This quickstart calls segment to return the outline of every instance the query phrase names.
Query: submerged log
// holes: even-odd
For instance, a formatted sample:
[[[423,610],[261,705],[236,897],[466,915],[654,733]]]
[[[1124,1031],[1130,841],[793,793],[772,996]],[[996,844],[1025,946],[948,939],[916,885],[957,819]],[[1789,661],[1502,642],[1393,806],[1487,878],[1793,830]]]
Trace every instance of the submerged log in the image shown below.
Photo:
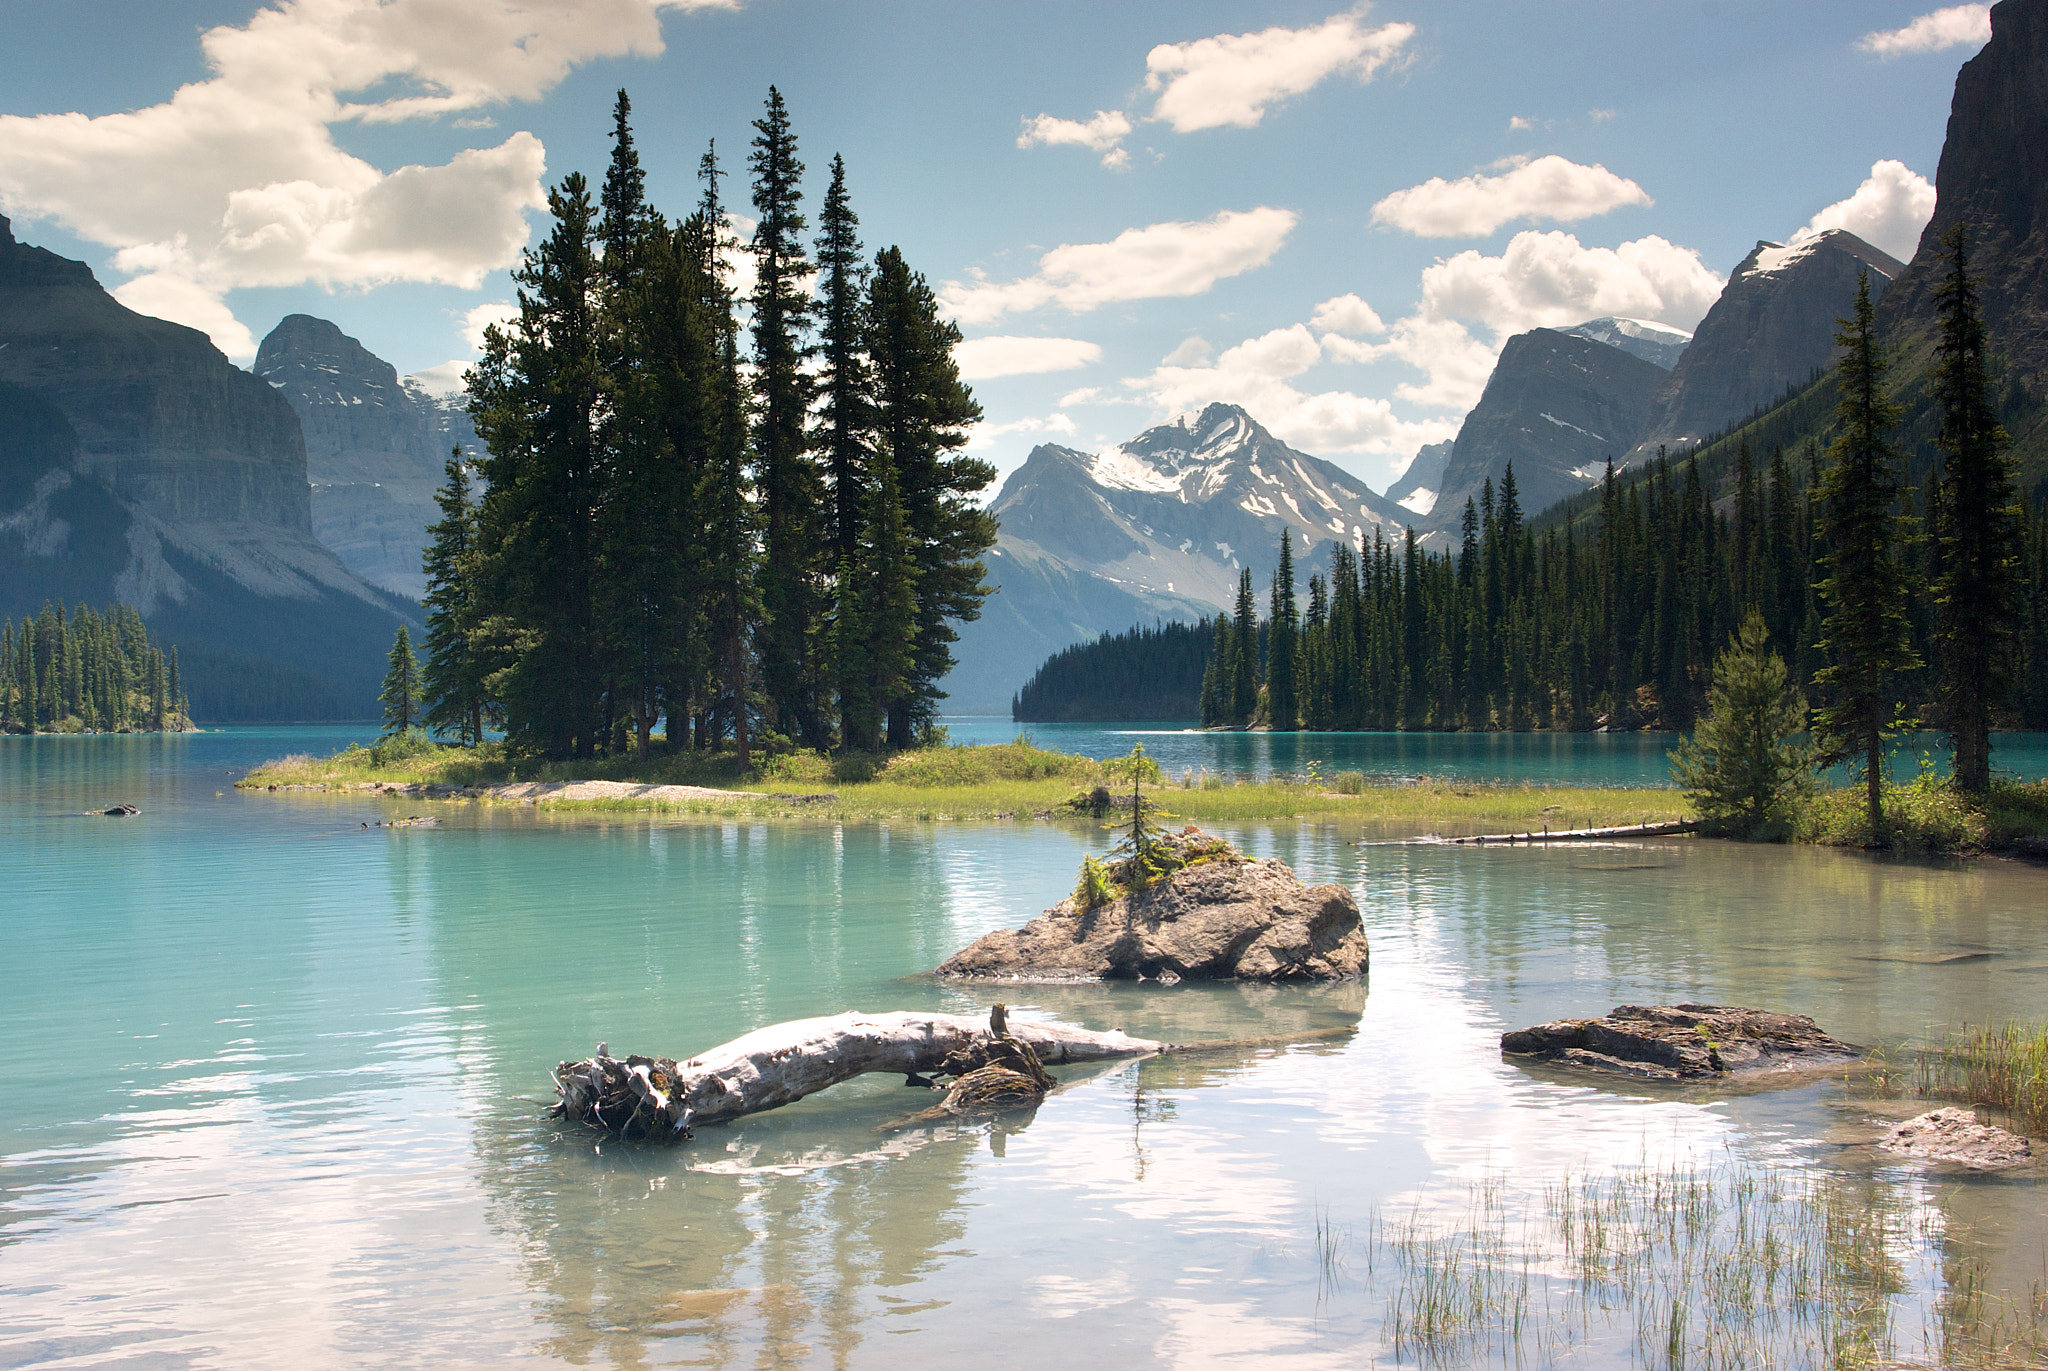
[[[560,1101],[548,1110],[549,1117],[578,1119],[619,1136],[687,1140],[695,1125],[728,1120],[786,1105],[830,1086],[873,1071],[902,1075],[908,1084],[931,1085],[923,1076],[959,1076],[945,1107],[952,1112],[976,1112],[995,1104],[1036,1103],[1052,1083],[1042,1066],[1140,1056],[1170,1050],[1167,1043],[1052,1024],[1006,1023],[999,1005],[988,1023],[972,1016],[908,1012],[840,1015],[793,1021],[762,1028],[688,1060],[639,1056],[612,1059],[601,1045],[596,1057],[560,1063],[553,1075]]]
[[[1540,832],[1506,833],[1460,836],[1442,839],[1444,843],[1454,845],[1527,844],[1681,835],[1696,832],[1700,826],[1696,820],[1682,820],[1641,824],[1579,829],[1544,830]]]

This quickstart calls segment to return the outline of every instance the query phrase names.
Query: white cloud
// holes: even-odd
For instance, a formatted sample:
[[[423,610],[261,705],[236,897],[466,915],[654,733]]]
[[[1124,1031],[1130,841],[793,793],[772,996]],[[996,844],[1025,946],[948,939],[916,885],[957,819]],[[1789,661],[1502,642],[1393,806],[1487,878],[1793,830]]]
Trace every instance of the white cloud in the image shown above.
[[[1612,248],[1583,247],[1575,236],[1561,231],[1531,231],[1518,232],[1499,257],[1469,249],[1433,264],[1422,272],[1422,314],[1431,319],[1461,319],[1483,324],[1503,337],[1535,327],[1567,325],[1604,315],[1644,318],[1691,329],[1717,299],[1724,282],[1704,266],[1696,250],[1681,247],[1653,234]]]
[[[506,301],[484,303],[472,307],[463,315],[462,334],[473,350],[480,354],[483,350],[485,330],[492,325],[507,326],[519,318],[520,312],[517,303]]]
[[[1279,438],[1312,453],[1348,452],[1397,453],[1455,434],[1457,423],[1445,420],[1409,421],[1396,416],[1389,401],[1342,391],[1306,392],[1294,384],[1297,378],[1324,359],[1324,347],[1306,325],[1296,324],[1241,342],[1206,365],[1162,364],[1147,376],[1128,378],[1123,384],[1163,410],[1195,409],[1212,402],[1241,404]]]
[[[969,325],[987,324],[1006,314],[1055,305],[1076,313],[1119,301],[1199,295],[1221,280],[1265,264],[1281,246],[1298,220],[1291,210],[1261,207],[1247,211],[1223,211],[1209,220],[1168,222],[1127,230],[1105,243],[1063,244],[1040,256],[1036,273],[1013,282],[946,282],[938,294],[952,318]]]
[[[1534,129],[1534,121],[1530,118],[1522,116],[1511,116],[1508,122],[1508,128],[1509,132],[1528,131]]]
[[[1580,165],[1553,154],[1531,161],[1519,161],[1501,175],[1476,175],[1450,180],[1438,177],[1386,196],[1373,207],[1372,221],[1425,237],[1483,237],[1514,220],[1569,222],[1603,214],[1624,206],[1648,206],[1654,202],[1638,184],[1599,165]]]
[[[1081,339],[1000,335],[962,341],[953,351],[962,379],[973,381],[1016,375],[1039,374],[1068,370],[1100,361],[1102,350],[1098,344]]]
[[[1360,14],[1348,12],[1303,29],[1271,28],[1254,33],[1216,36],[1153,48],[1147,58],[1147,89],[1158,93],[1150,118],[1183,133],[1218,127],[1252,127],[1259,123],[1269,105],[1306,92],[1329,77],[1349,73],[1364,83],[1397,57],[1416,31],[1413,24],[1395,23],[1367,29]]]
[[[1162,360],[1165,365],[1199,365],[1207,362],[1213,355],[1213,346],[1199,335],[1191,335],[1179,344]]]
[[[475,364],[471,361],[458,359],[435,365],[410,374],[406,379],[416,383],[430,395],[440,398],[457,396],[465,392],[465,373]]]
[[[1046,114],[1027,119],[1017,141],[1018,148],[1028,148],[1035,145],[1067,145],[1084,147],[1102,154],[1102,165],[1111,169],[1123,169],[1129,165],[1128,153],[1121,146],[1122,139],[1131,132],[1132,124],[1122,112],[1098,110],[1088,121],[1069,120]]]
[[[210,78],[183,86],[165,104],[97,117],[71,113],[0,117],[0,204],[17,217],[55,220],[81,237],[116,249],[115,266],[138,276],[121,289],[209,332],[230,355],[251,356],[253,347],[222,299],[233,288],[301,284],[360,287],[401,280],[476,286],[487,273],[513,263],[528,237],[527,212],[543,206],[544,151],[532,134],[515,133],[494,147],[461,151],[444,164],[382,170],[337,145],[331,126],[427,118],[545,95],[580,61],[662,51],[659,11],[677,0],[598,0],[540,5],[511,0],[283,0],[240,27],[218,26],[201,36]],[[730,0],[683,0],[681,7],[723,6]]]
[[[205,333],[222,353],[232,358],[254,358],[258,344],[252,332],[236,318],[223,301],[195,283],[170,273],[149,273],[118,286],[111,292],[119,302],[137,313],[178,322]]]
[[[1918,17],[1900,29],[1869,33],[1859,40],[1858,47],[1887,59],[1908,54],[1937,51],[1964,45],[1980,46],[1991,38],[1990,8],[1989,4],[1966,4],[1941,9]]]
[[[1911,258],[1937,203],[1934,185],[1895,159],[1874,162],[1870,175],[1852,195],[1821,210],[1794,235],[1794,241],[1832,229],[1844,229],[1904,261]]]
[[[1312,314],[1311,326],[1319,332],[1355,336],[1383,333],[1387,327],[1371,306],[1354,292],[1322,301]]]
[[[1569,233],[1523,231],[1496,257],[1469,250],[1432,264],[1422,272],[1421,298],[1414,312],[1390,325],[1384,342],[1362,342],[1332,334],[1322,340],[1330,360],[1369,363],[1391,358],[1417,369],[1423,378],[1396,386],[1394,397],[1416,404],[1462,411],[1476,404],[1506,338],[1532,328],[1566,326],[1608,314],[1651,319],[1691,329],[1718,298],[1723,282],[1703,265],[1697,253],[1652,235],[1611,249],[1583,246]]]
[[[1069,415],[1057,413],[1043,418],[1027,418],[1001,424],[979,424],[973,429],[968,445],[969,450],[980,450],[994,446],[998,438],[1011,433],[1049,433],[1071,438],[1077,431],[1077,426]]]

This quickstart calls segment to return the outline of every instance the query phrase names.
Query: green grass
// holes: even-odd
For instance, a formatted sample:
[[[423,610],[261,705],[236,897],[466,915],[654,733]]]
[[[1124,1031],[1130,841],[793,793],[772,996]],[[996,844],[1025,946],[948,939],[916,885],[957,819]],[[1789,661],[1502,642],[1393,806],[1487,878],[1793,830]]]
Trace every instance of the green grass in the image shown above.
[[[2048,1024],[2010,1023],[1996,1028],[1966,1026],[1919,1053],[1916,1083],[1920,1096],[1986,1106],[2004,1112],[2017,1130],[2039,1137],[2048,1137]]]
[[[516,781],[608,780],[712,787],[739,792],[729,798],[551,801],[552,809],[767,817],[950,820],[1076,816],[1070,800],[1111,779],[1100,762],[1038,748],[1021,738],[1005,745],[932,747],[881,758],[790,754],[770,759],[741,776],[728,753],[550,762],[506,757],[502,744],[398,756],[392,750],[353,747],[321,759],[301,753],[264,763],[238,784],[241,788],[397,785],[487,786]],[[1391,786],[1372,786],[1358,773],[1248,781],[1188,770],[1155,793],[1172,818],[1185,822],[1229,822],[1329,816],[1427,829],[1534,831],[1684,818],[1683,798],[1672,789],[1540,787],[1427,780]],[[831,803],[798,802],[787,795],[832,793]]]

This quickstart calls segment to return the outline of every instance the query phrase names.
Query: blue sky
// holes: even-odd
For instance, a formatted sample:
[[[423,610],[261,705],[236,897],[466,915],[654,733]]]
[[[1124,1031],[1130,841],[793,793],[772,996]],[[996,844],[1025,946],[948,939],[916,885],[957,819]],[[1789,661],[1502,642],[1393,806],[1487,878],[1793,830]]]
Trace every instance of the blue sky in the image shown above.
[[[1526,328],[1618,312],[1690,327],[1755,240],[1844,225],[1904,255],[1927,211],[1956,69],[1983,41],[1983,7],[1885,3],[1403,4],[1029,3],[572,0],[0,1],[0,202],[21,238],[87,261],[131,306],[205,328],[238,362],[289,311],[330,317],[402,371],[460,370],[479,321],[512,296],[507,269],[540,230],[539,189],[572,170],[602,175],[613,92],[628,88],[653,201],[673,214],[690,206],[698,154],[715,137],[744,213],[744,152],[770,83],[789,101],[815,205],[831,155],[842,153],[868,248],[896,243],[941,292],[970,342],[961,357],[987,413],[978,447],[1007,472],[1040,440],[1098,449],[1207,398],[1241,402],[1285,439],[1384,486],[1420,443],[1453,435],[1504,338]]]

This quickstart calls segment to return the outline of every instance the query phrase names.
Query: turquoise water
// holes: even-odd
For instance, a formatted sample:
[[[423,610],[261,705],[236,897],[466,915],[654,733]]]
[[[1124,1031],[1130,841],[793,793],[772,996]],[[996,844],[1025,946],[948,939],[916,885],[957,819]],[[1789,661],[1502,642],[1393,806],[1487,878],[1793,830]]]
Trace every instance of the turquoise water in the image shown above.
[[[2048,872],[2007,862],[1902,866],[1852,854],[1681,841],[1535,851],[1357,843],[1358,833],[1318,822],[1229,830],[1246,848],[1355,889],[1374,949],[1369,985],[1028,987],[1005,993],[1019,1012],[1182,1041],[1358,1026],[1338,1043],[1098,1067],[1021,1120],[877,1131],[928,1101],[888,1079],[865,1080],[663,1151],[614,1147],[541,1120],[550,1066],[607,1038],[616,1050],[690,1052],[775,1020],[852,1008],[984,1010],[988,997],[920,974],[982,931],[1021,922],[1062,896],[1100,831],[1051,823],[846,825],[550,817],[529,810],[446,804],[438,829],[365,830],[419,802],[236,794],[231,780],[263,757],[335,747],[351,730],[249,730],[167,738],[0,738],[0,937],[6,950],[4,1117],[0,1117],[0,1365],[268,1366],[333,1364],[810,1366],[1392,1364],[1381,1271],[1331,1283],[1314,1239],[1319,1219],[1364,1233],[1376,1215],[1454,1210],[1475,1180],[1530,1198],[1568,1171],[1598,1172],[1637,1160],[1800,1164],[1865,1185],[1925,1219],[1926,1241],[1902,1258],[1908,1310],[1967,1258],[2017,1292],[2041,1276],[2048,1224],[2039,1171],[1986,1179],[1885,1163],[1867,1145],[1872,1115],[1831,1082],[1757,1095],[1600,1087],[1502,1062],[1502,1029],[1626,1003],[1716,1000],[1806,1012],[1853,1042],[1907,1041],[1945,1023],[2039,1013],[2048,995]],[[1588,1334],[1572,1365],[1631,1365],[1633,1330]],[[138,819],[79,817],[119,800],[142,806]]]
[[[1017,723],[1000,716],[962,716],[947,720],[951,738],[958,742],[1006,742],[1023,732],[1045,747],[1096,757],[1125,754],[1138,742],[1175,776],[1188,767],[1256,776],[1304,772],[1313,762],[1326,776],[1340,770],[1357,770],[1376,780],[1407,779],[1422,775],[1471,780],[1573,786],[1671,786],[1670,752],[1684,735],[1665,733],[1321,733],[1205,732],[1185,723],[1095,724]],[[2030,781],[2048,777],[2048,733],[2010,733],[1994,735],[1993,767],[1996,773]],[[1892,775],[1901,781],[1913,778],[1924,755],[1945,775],[1948,751],[1939,735],[1923,734],[1900,738],[1890,757]],[[1846,767],[1834,779],[1846,784]]]

